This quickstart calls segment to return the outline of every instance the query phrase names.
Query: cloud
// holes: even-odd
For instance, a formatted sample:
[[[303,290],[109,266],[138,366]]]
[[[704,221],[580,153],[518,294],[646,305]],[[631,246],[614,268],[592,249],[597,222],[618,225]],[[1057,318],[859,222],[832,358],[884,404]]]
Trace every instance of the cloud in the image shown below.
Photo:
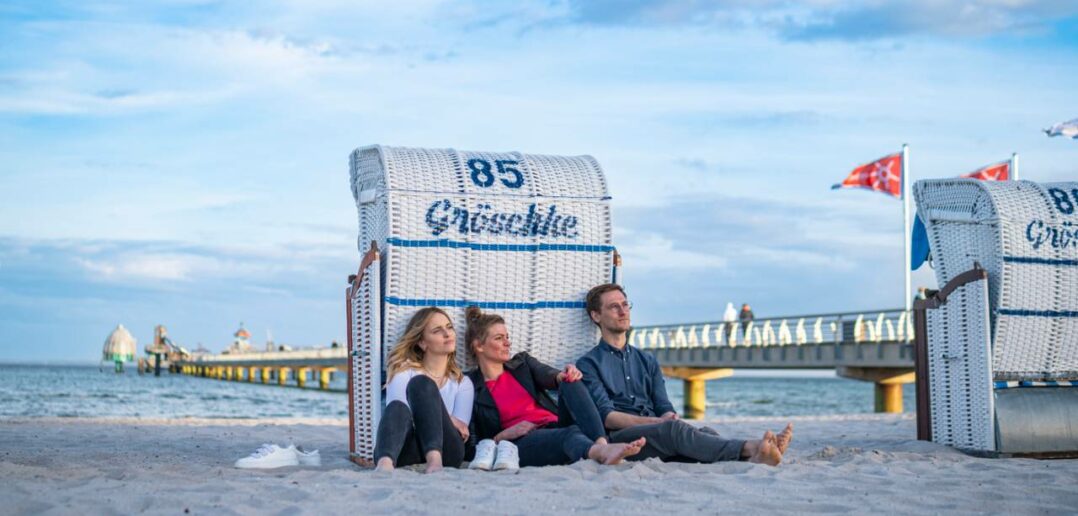
[[[1027,32],[1050,30],[1053,23],[1078,15],[1078,7],[1071,3],[1046,0],[875,0],[860,2],[838,2],[827,0],[770,0],[748,1],[659,0],[604,1],[570,0],[570,19],[576,23],[611,26],[690,26],[736,28],[763,27],[789,40],[815,40],[834,39],[860,41],[899,38],[919,34],[950,37],[986,36],[1016,31]]]

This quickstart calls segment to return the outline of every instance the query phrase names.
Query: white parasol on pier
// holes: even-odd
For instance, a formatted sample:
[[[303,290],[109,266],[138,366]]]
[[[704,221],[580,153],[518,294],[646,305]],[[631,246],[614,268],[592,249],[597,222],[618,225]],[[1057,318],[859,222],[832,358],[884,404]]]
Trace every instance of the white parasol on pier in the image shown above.
[[[104,344],[102,360],[114,362],[130,362],[134,360],[137,347],[137,341],[121,323],[113,331],[108,337]]]

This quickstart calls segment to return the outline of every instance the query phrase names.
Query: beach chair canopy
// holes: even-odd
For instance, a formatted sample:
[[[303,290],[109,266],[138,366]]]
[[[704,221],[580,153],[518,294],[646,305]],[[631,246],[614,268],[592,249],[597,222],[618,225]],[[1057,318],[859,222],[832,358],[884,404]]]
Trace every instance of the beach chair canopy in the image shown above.
[[[1039,184],[1029,181],[982,181],[967,179],[918,181],[914,188],[919,214],[928,227],[938,284],[942,286],[977,263],[988,272],[988,304],[994,380],[1038,380],[1078,379],[1078,183],[1053,183]]]

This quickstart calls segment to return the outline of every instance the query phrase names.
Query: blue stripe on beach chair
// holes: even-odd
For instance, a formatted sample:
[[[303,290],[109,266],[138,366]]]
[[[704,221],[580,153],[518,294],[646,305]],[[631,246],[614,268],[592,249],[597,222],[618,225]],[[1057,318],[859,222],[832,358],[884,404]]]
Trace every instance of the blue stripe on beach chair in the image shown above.
[[[491,301],[460,300],[450,299],[404,299],[388,295],[385,299],[388,303],[399,306],[411,306],[424,307],[428,306],[451,307],[465,307],[474,305],[484,309],[521,309],[525,310],[544,309],[559,309],[563,308],[576,309],[582,309],[586,304],[582,301],[540,301],[531,303],[523,302]]]
[[[1078,266],[1078,259],[1053,259],[1034,257],[1010,256],[1004,256],[1003,258],[1004,262],[1009,263],[1036,264],[1062,266]]]
[[[1001,308],[997,311],[1000,315],[1017,316],[1042,317],[1074,318],[1078,316],[1078,311],[1065,311],[1043,310],[1031,310],[1021,309]]]
[[[529,244],[491,244],[456,241],[444,239],[432,240],[413,240],[391,237],[386,240],[389,245],[414,248],[436,248],[467,249],[481,251],[503,251],[526,252],[550,251],[587,252],[610,252],[614,250],[614,246],[604,245],[574,244],[553,244],[549,243]]]
[[[1056,381],[998,381],[994,382],[995,389],[1025,388],[1026,387],[1073,387],[1078,386],[1074,381],[1058,380]]]

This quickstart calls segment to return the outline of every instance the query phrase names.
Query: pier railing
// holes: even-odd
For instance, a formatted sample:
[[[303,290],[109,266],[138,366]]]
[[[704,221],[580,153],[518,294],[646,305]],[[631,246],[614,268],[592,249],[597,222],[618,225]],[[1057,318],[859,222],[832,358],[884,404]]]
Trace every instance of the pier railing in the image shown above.
[[[910,312],[900,309],[867,312],[854,312],[757,319],[746,323],[720,321],[696,323],[643,326],[634,328],[629,337],[630,344],[643,349],[664,349],[730,347],[797,346],[803,345],[896,342],[913,342],[913,327]]]

